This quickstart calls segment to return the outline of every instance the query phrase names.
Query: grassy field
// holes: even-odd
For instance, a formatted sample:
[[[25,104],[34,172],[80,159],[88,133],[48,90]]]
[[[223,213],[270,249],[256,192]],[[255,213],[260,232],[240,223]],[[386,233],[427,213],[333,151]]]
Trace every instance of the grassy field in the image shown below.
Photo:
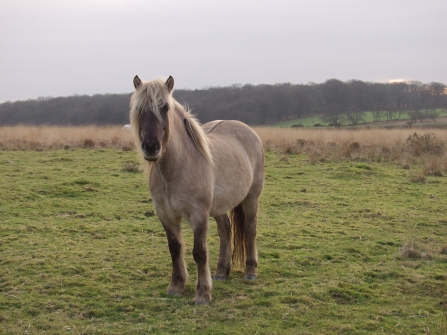
[[[447,191],[446,166],[442,165],[440,174],[426,173],[426,159],[416,155],[408,166],[399,161],[370,159],[356,155],[333,157],[329,155],[313,159],[312,151],[279,149],[266,152],[266,183],[260,206],[258,234],[259,280],[244,283],[242,270],[233,270],[228,281],[214,283],[212,305],[196,307],[192,304],[196,274],[192,253],[192,231],[185,225],[189,282],[184,297],[173,298],[166,295],[171,265],[165,234],[154,212],[145,178],[137,169],[136,154],[115,143],[115,148],[75,149],[70,145],[65,149],[41,150],[0,150],[0,216],[0,334],[7,334],[278,334],[447,334],[447,275],[445,270],[447,262]],[[215,223],[211,221],[209,239],[211,270],[215,269],[218,253],[218,237]],[[351,142],[363,141],[351,136]],[[422,173],[423,179],[413,178]]]
[[[278,122],[271,126],[278,127],[290,127],[296,125],[300,125],[304,127],[314,127],[315,124],[319,124],[322,126],[327,126],[327,123],[322,121],[319,116],[313,116],[309,117],[306,117],[290,120]],[[365,126],[365,125],[374,126],[383,126],[383,122],[388,125],[401,126],[406,124],[406,122],[410,121],[410,117],[407,113],[402,115],[399,120],[395,120],[385,121],[382,117],[382,121],[378,123],[374,122],[374,118],[372,112],[365,112],[364,117],[364,122],[360,125]],[[447,117],[447,110],[439,110],[439,117]],[[424,124],[433,124],[433,121],[427,120]],[[420,122],[414,122],[417,124]]]

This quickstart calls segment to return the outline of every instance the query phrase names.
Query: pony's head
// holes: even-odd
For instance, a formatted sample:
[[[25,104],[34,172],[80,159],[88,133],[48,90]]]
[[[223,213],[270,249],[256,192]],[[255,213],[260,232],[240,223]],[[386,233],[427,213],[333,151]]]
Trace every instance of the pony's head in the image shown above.
[[[169,139],[176,134],[182,134],[190,137],[185,137],[180,141],[185,141],[192,140],[195,146],[209,163],[213,164],[209,140],[199,123],[190,112],[188,109],[181,105],[173,98],[172,93],[174,85],[174,79],[170,76],[166,81],[158,79],[143,83],[137,75],[134,80],[135,91],[131,98],[130,105],[130,122],[133,130],[136,147],[145,161],[143,167],[146,172],[150,171],[153,162],[159,161],[167,149]],[[182,122],[176,122],[178,116],[180,116]]]
[[[143,83],[138,76],[135,76],[133,82],[136,90],[131,98],[130,107],[130,119],[134,134],[136,145],[140,147],[144,160],[151,162],[156,161],[162,157],[167,142],[169,137],[169,126],[168,111],[174,107],[174,100],[172,94],[174,84],[174,80],[171,76],[165,81],[158,79],[148,82]]]

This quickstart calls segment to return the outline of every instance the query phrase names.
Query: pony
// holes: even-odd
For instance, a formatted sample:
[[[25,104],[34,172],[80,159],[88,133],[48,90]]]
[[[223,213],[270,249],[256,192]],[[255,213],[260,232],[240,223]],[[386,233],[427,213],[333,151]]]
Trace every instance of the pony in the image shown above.
[[[213,276],[213,280],[226,280],[230,274],[231,263],[245,265],[244,280],[253,280],[257,278],[258,261],[256,243],[258,202],[263,189],[264,177],[264,150],[261,140],[251,128],[242,122],[231,120],[219,120],[201,125],[188,108],[177,102],[173,97],[174,79],[170,76],[167,80],[157,79],[144,83],[135,75],[133,82],[135,89],[130,101],[130,123],[133,131],[136,148],[149,175],[149,188],[158,217],[166,233],[172,264],[172,274],[167,293],[173,296],[181,296],[184,292],[188,274],[184,256],[185,246],[182,238],[181,219],[187,220],[193,232],[193,258],[197,266],[198,273],[194,301],[196,305],[204,304],[209,305],[211,301],[212,278],[210,273],[207,241],[206,240],[210,217],[214,218],[217,224],[220,246],[219,257],[216,270]],[[233,234],[233,252],[231,252],[231,238]]]

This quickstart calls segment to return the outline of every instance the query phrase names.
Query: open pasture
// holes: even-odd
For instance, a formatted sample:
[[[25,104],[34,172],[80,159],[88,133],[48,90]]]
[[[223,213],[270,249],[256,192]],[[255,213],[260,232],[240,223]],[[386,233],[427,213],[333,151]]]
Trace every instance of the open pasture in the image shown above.
[[[171,264],[165,234],[154,212],[144,175],[139,171],[135,153],[127,149],[117,134],[114,146],[101,148],[93,137],[97,130],[87,137],[95,143],[82,150],[64,142],[65,149],[47,149],[37,146],[32,150],[0,150],[0,216],[0,334],[189,334],[442,334],[446,334],[447,256],[447,182],[444,161],[438,162],[440,174],[423,173],[424,180],[414,180],[414,175],[427,171],[427,159],[422,155],[403,155],[399,159],[367,157],[365,143],[352,132],[350,141],[360,143],[347,155],[332,155],[324,150],[329,140],[336,142],[333,151],[343,150],[343,139],[324,138],[321,149],[315,145],[320,142],[302,133],[281,143],[261,134],[267,148],[265,186],[261,200],[258,229],[259,280],[244,283],[241,269],[233,270],[227,282],[214,282],[212,306],[192,306],[197,271],[192,256],[192,235],[189,227],[184,227],[190,277],[185,295],[179,299],[167,296]],[[209,239],[211,272],[216,266],[219,245],[215,222],[211,221]],[[408,134],[395,142],[404,144]],[[87,138],[81,136],[79,144]]]
[[[447,110],[443,109],[437,109],[438,117],[435,122],[427,118],[423,123],[418,120],[411,120],[409,113],[404,113],[396,120],[384,120],[383,115],[380,121],[374,121],[374,117],[372,112],[365,112],[363,121],[358,125],[361,127],[372,127],[377,128],[384,127],[399,127],[408,126],[408,122],[413,123],[417,126],[428,128],[432,125],[439,128],[445,128],[446,122]],[[290,127],[294,126],[313,127],[316,125],[325,126],[329,123],[321,121],[320,116],[312,116],[308,117],[304,117],[275,123],[270,126],[277,127]]]

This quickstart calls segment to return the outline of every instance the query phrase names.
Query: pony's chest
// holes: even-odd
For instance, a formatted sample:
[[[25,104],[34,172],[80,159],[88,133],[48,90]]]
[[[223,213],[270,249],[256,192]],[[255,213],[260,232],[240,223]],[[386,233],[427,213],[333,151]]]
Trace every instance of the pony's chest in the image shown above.
[[[177,217],[181,216],[187,219],[188,216],[199,208],[204,208],[209,207],[208,203],[210,202],[209,196],[203,196],[206,192],[188,189],[187,187],[179,187],[179,185],[169,185],[169,183],[150,183],[150,191],[157,211],[162,211],[169,215],[174,215]]]

